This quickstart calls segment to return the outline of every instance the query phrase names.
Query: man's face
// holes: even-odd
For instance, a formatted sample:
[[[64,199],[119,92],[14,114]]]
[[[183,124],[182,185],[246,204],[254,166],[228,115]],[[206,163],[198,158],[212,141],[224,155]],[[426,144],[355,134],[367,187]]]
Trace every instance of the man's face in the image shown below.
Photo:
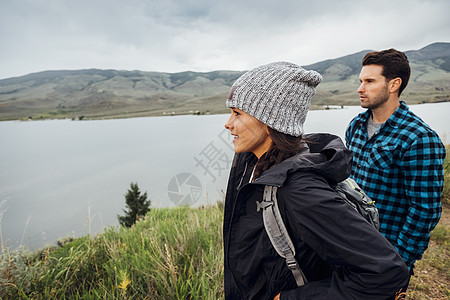
[[[357,90],[360,96],[361,107],[366,108],[373,110],[382,107],[386,103],[389,98],[388,83],[387,79],[382,75],[383,67],[379,65],[367,65],[362,68],[359,76],[361,84]]]

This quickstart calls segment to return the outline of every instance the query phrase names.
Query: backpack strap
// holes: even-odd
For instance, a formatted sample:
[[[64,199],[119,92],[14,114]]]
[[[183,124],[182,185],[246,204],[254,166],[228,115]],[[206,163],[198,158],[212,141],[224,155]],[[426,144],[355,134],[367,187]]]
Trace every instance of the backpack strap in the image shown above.
[[[275,250],[281,257],[285,258],[287,266],[292,272],[298,286],[302,286],[308,282],[297,261],[295,258],[295,248],[285,226],[278,207],[276,194],[277,192],[277,187],[266,185],[264,190],[263,201],[259,202],[257,200],[257,211],[262,210],[263,216],[263,220],[266,231]]]

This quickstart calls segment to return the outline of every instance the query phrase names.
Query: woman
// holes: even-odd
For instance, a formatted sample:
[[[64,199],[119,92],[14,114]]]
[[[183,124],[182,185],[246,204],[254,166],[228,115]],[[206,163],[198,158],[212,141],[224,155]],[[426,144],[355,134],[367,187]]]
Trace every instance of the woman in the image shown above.
[[[391,244],[375,229],[337,195],[329,185],[343,180],[349,176],[351,155],[338,137],[328,134],[315,134],[303,136],[303,126],[315,88],[323,78],[316,71],[307,71],[294,64],[283,62],[277,62],[259,67],[245,73],[233,84],[226,103],[231,110],[231,115],[225,126],[234,137],[235,158],[232,165],[227,191],[224,218],[225,290],[226,299],[377,299],[393,299],[400,289],[408,283],[408,269]],[[308,283],[298,288],[294,277],[281,256],[275,251],[265,230],[261,212],[257,211],[256,202],[261,202],[265,185],[278,186],[277,198],[282,217],[296,250],[296,257]]]

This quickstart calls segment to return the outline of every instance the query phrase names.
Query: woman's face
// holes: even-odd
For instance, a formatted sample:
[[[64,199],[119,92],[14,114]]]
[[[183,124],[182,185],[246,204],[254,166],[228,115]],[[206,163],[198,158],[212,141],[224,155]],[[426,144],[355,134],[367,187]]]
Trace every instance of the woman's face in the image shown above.
[[[229,130],[234,137],[233,143],[234,145],[234,149],[236,153],[251,152],[255,154],[259,158],[266,152],[268,151],[271,145],[272,141],[269,135],[267,125],[266,125],[252,116],[237,108],[232,108],[230,117],[224,127]]]

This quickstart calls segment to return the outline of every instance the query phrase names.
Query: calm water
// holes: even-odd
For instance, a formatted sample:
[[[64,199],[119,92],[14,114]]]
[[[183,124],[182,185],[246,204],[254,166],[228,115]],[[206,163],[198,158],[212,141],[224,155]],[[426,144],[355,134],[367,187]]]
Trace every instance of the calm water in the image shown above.
[[[147,192],[154,208],[188,204],[195,206],[214,202],[223,198],[228,172],[233,155],[231,138],[223,126],[229,115],[209,116],[194,116],[160,117],[94,121],[79,121],[61,120],[22,122],[0,122],[0,193],[1,243],[12,248],[22,245],[32,249],[38,249],[61,238],[101,232],[107,226],[117,226],[117,214],[123,214],[122,210],[125,206],[124,196],[131,182],[137,182],[141,190]],[[305,125],[305,132],[330,132],[342,137],[349,121],[362,110],[359,106],[342,109],[310,112]],[[411,105],[412,110],[424,119],[445,141],[450,131],[448,116],[450,103]]]

